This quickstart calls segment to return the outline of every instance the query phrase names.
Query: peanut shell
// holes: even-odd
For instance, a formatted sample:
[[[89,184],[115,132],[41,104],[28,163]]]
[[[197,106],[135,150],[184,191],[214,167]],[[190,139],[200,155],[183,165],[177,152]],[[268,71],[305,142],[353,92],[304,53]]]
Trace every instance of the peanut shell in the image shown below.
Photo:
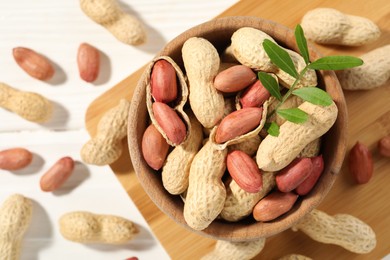
[[[169,140],[167,135],[158,123],[154,115],[152,107],[154,101],[152,95],[152,91],[150,81],[151,83],[151,74],[154,64],[159,60],[163,59],[170,63],[174,68],[176,72],[178,79],[178,96],[177,100],[171,103],[173,110],[175,110],[181,118],[186,126],[187,132],[185,139],[182,141],[185,141],[189,134],[190,130],[190,123],[189,119],[187,115],[184,111],[184,106],[188,99],[189,94],[185,76],[180,68],[170,57],[166,56],[161,56],[156,58],[150,63],[146,69],[148,72],[146,79],[146,100],[147,108],[150,118],[152,122],[156,128],[162,135],[165,139],[169,145],[174,146],[178,145]]]
[[[210,139],[217,147],[217,148],[222,150],[229,146],[229,145],[236,144],[243,142],[248,139],[258,135],[262,128],[263,128],[266,121],[268,104],[268,100],[263,104],[263,108],[262,117],[260,123],[256,128],[249,132],[245,134],[236,137],[223,143],[219,144],[215,141],[215,138],[217,130],[217,126],[213,128],[210,134]]]

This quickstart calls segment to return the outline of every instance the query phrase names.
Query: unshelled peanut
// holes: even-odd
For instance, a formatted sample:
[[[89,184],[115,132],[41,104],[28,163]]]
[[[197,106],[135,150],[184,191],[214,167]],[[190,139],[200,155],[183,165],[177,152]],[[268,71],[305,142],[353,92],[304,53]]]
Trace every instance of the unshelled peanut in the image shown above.
[[[110,164],[116,161],[122,153],[123,148],[122,145],[122,140],[127,134],[127,130],[128,114],[130,106],[130,102],[122,98],[117,105],[104,113],[97,126],[97,133],[94,137],[84,144],[81,150],[81,157],[84,162],[89,164],[104,165]]]
[[[65,238],[71,241],[81,243],[90,243],[113,244],[124,244],[133,239],[134,237],[139,231],[133,222],[122,217],[111,215],[101,215],[83,211],[76,211],[67,213],[61,216],[59,220],[59,227],[61,235]]]
[[[143,44],[146,40],[146,32],[143,25],[139,19],[132,15],[125,13],[120,7],[116,0],[102,0],[98,1],[92,0],[80,0],[80,5],[81,9],[90,19],[104,27],[114,36],[120,41],[126,44],[133,45],[138,45]]]
[[[308,69],[301,79],[300,79],[296,85],[296,88],[315,86],[317,85],[317,78],[315,70],[312,69]],[[291,58],[298,73],[299,73],[305,68],[306,64],[302,56],[299,54],[291,50],[287,49],[285,49]],[[291,87],[295,80],[295,78],[291,76],[291,75],[280,69],[274,72],[275,74],[279,79],[280,84],[287,88]]]
[[[280,106],[279,105],[281,103],[276,99],[273,99],[269,106],[269,111],[273,111],[276,107],[277,106],[279,106],[279,108],[280,109],[286,109],[295,108],[301,105],[304,101],[300,98],[298,96],[292,95],[286,99]],[[274,122],[278,125],[281,126],[285,121],[286,123],[286,119],[280,116],[276,113],[272,114],[267,120],[267,122]]]
[[[360,58],[365,62],[361,66],[354,68],[337,71],[337,76],[340,82],[341,87],[345,90],[368,90],[383,86],[390,81],[390,44],[384,46],[370,51],[360,56]]]
[[[40,180],[40,186],[42,191],[50,192],[59,189],[66,181],[71,175],[73,173],[74,167],[74,160],[70,157],[66,156],[68,157],[63,157],[61,158],[48,169],[43,175]]]
[[[280,133],[278,137],[268,135],[260,144],[257,154],[257,161],[259,168],[265,171],[277,171],[285,167],[294,159],[295,159],[306,145],[324,134],[329,130],[336,120],[338,112],[337,107],[335,103],[325,107],[314,105],[308,102],[305,102],[298,107],[308,114],[308,119],[305,123],[297,124],[289,122],[285,122],[280,128]]]
[[[279,260],[314,260],[311,258],[303,255],[297,254],[291,254],[284,256],[278,259]]]
[[[301,25],[307,38],[321,44],[333,44],[349,46],[360,46],[374,41],[378,39],[381,33],[377,25],[369,19],[363,17],[350,15],[343,13],[342,12],[332,8],[317,8],[307,12],[302,18]]]
[[[0,151],[0,169],[12,171],[14,170],[18,170],[22,169],[26,167],[31,163],[33,158],[33,154],[28,150],[24,148],[11,148],[4,150]]]
[[[231,38],[232,43],[231,47],[234,55],[240,63],[253,69],[271,73],[275,73],[285,87],[289,88],[295,80],[292,76],[280,69],[272,63],[262,45],[265,39],[267,39],[277,44],[272,38],[272,37],[260,30],[248,27],[243,27],[234,32]],[[309,86],[313,86],[317,85],[317,79],[315,71],[310,68],[303,76],[303,78],[298,82],[297,87]],[[289,49],[285,49],[288,53],[293,61],[297,71],[301,72],[306,65],[301,55]]]
[[[354,253],[363,254],[371,252],[376,247],[376,237],[375,233],[371,228],[371,227],[356,217],[346,214],[338,214],[331,216],[319,210],[314,209],[311,213],[308,214],[296,224],[292,228],[293,231],[302,231],[312,239],[322,243],[338,245]]]
[[[310,157],[308,158],[314,157],[319,155],[321,147],[321,138],[317,138],[305,146],[303,150],[299,153],[298,157]]]
[[[17,47],[13,49],[13,56],[18,65],[28,74],[32,77],[41,80],[48,80],[52,78],[55,72],[55,70],[53,66],[47,58],[31,49],[22,47]]]
[[[51,118],[53,109],[53,105],[49,100],[42,96],[36,93],[30,92],[21,91],[14,88],[4,83],[0,83],[0,107],[2,107],[17,114],[23,118],[29,121],[39,123],[43,123],[47,121]]]
[[[206,128],[211,128],[217,124],[222,119],[224,111],[224,99],[222,94],[213,86],[213,82],[218,72],[220,61],[218,53],[214,46],[208,41],[202,38],[198,38],[194,37],[187,40],[184,44],[182,50],[182,56],[189,83],[189,100],[191,108],[200,123]]]
[[[219,215],[223,208],[226,197],[226,189],[221,179],[226,170],[226,163],[227,149],[221,150],[217,149],[216,145],[209,140],[195,156],[191,165],[189,177],[189,184],[186,197],[186,201],[184,205],[184,217],[187,224],[192,228],[196,230],[202,230],[208,227],[213,220]]]
[[[242,64],[251,68],[255,70],[259,70],[267,72],[273,72],[277,71],[277,67],[273,64],[263,48],[262,44],[265,39],[267,39],[275,43],[272,37],[260,30],[254,28],[248,27],[243,27],[234,32],[231,38],[231,48],[235,58]]]
[[[221,212],[220,216],[224,219],[228,221],[237,221],[251,214],[255,205],[272,190],[275,186],[275,173],[269,172],[264,172],[262,177],[263,181],[262,182],[263,184],[261,190],[257,193],[249,193],[240,188],[234,180],[232,180],[226,189],[227,191],[226,199],[225,201],[223,210]]]
[[[33,205],[30,199],[23,196],[19,194],[15,194],[8,197],[2,205],[0,209],[0,258],[8,260],[16,260],[20,258],[22,240],[31,222],[32,217]]]
[[[228,259],[233,260],[248,260],[252,259],[261,252],[265,245],[265,238],[260,238],[260,239],[252,241],[239,242],[235,242],[219,240],[217,241],[214,249],[210,252],[201,258],[201,260],[224,260]]]

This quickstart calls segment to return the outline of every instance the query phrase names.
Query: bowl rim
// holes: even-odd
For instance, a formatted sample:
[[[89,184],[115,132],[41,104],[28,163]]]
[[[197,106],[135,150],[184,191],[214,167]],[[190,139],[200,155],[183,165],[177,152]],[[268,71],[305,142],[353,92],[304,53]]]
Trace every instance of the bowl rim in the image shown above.
[[[229,241],[249,241],[267,237],[277,234],[291,227],[321,203],[333,185],[341,168],[345,156],[347,144],[347,109],[342,89],[336,75],[333,71],[321,71],[317,72],[324,84],[326,89],[332,97],[338,108],[338,116],[335,123],[326,135],[325,149],[333,153],[324,153],[325,167],[324,172],[314,189],[302,199],[296,203],[291,211],[271,222],[256,222],[249,225],[243,221],[237,222],[214,221],[206,229],[199,231],[193,229],[186,224],[182,210],[178,210],[180,203],[184,203],[178,197],[170,194],[163,188],[161,177],[156,176],[155,171],[147,166],[142,156],[141,149],[141,138],[136,137],[146,128],[146,121],[140,122],[139,118],[146,113],[145,96],[145,81],[149,73],[145,69],[134,91],[131,103],[128,121],[128,143],[131,160],[138,179],[145,191],[157,207],[177,223],[191,231],[204,236]],[[172,54],[174,56],[178,54],[178,48],[183,45],[185,40],[191,37],[203,37],[207,39],[215,37],[216,30],[230,33],[242,27],[252,27],[264,31],[278,42],[295,51],[299,50],[296,45],[293,31],[284,25],[258,17],[248,16],[230,16],[214,19],[198,25],[187,30],[168,42],[165,46],[155,57]],[[309,41],[308,44],[310,56],[316,59],[323,57]],[[181,59],[177,56],[174,60],[183,68]],[[168,201],[163,199],[169,195]],[[160,184],[156,183],[160,177]]]

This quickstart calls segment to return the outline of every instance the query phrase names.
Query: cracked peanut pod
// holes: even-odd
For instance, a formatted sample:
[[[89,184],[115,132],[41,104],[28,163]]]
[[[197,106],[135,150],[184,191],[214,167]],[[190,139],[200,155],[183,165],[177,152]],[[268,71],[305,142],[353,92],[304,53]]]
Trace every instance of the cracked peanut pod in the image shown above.
[[[63,237],[71,241],[81,243],[91,243],[114,244],[124,244],[133,239],[135,235],[139,232],[134,223],[131,221],[121,217],[112,215],[100,215],[82,211],[77,211],[71,212],[62,215],[59,221],[60,232]]]
[[[18,90],[4,83],[0,83],[0,107],[2,107],[17,114],[23,118],[29,121],[38,123],[42,123],[48,121],[51,117],[53,109],[53,105],[49,100],[42,96],[36,93],[30,92],[26,92]]]
[[[186,201],[184,205],[184,216],[185,220],[190,227],[196,230],[202,230],[208,227],[213,220],[219,215],[223,208],[226,196],[226,190],[221,178],[225,172],[226,166],[227,149],[221,150],[217,149],[215,145],[212,142],[208,141],[201,149],[194,158],[190,168],[189,180],[189,184],[186,196]]]
[[[376,88],[385,85],[390,79],[390,44],[381,47],[373,50],[364,54],[360,58],[364,61],[363,65],[355,68],[347,69],[339,71],[335,71],[340,82],[341,87],[345,90],[367,90]]]
[[[180,145],[177,146],[170,152],[162,169],[162,182],[165,189],[170,193],[175,195],[183,193],[188,187],[189,178],[189,174],[192,161],[202,145],[203,137],[202,127],[201,125],[192,113],[189,116],[191,124],[191,131],[186,141]]]
[[[210,139],[212,143],[216,145],[217,148],[222,150],[227,148],[228,146],[244,142],[249,139],[259,134],[262,129],[263,128],[266,121],[268,108],[268,101],[267,101],[263,104],[262,109],[260,123],[253,129],[246,133],[237,136],[233,138],[222,143],[217,143],[216,138],[218,128],[221,124],[218,125],[211,130],[210,135]],[[230,118],[228,123],[227,124],[225,119],[225,128],[228,129],[233,128],[230,126],[232,126],[236,129],[240,129],[240,125],[241,123],[236,121],[245,120],[246,120],[244,116],[240,116],[242,117],[235,117]],[[230,133],[225,133],[231,135],[232,133],[233,132],[228,132]],[[233,112],[236,112],[240,110],[237,110]],[[224,133],[225,129],[222,134],[224,135]],[[245,108],[248,109],[252,109],[250,108]],[[233,126],[237,125],[237,127]],[[244,123],[246,122],[241,122]]]
[[[279,78],[282,85],[288,88],[292,85],[295,80],[293,77],[278,68],[273,64],[262,46],[263,41],[267,39],[277,44],[272,37],[260,30],[248,27],[244,27],[233,33],[231,40],[232,41],[231,48],[236,58],[240,63],[249,67],[255,70],[260,70],[265,72],[274,73]],[[301,81],[297,84],[297,88],[307,86],[317,86],[317,78],[314,70],[311,69],[306,72]],[[292,59],[297,70],[299,73],[306,65],[302,56],[294,51],[281,47],[287,51]]]
[[[114,36],[120,41],[126,44],[133,45],[140,45],[146,41],[146,32],[142,23],[136,17],[126,13],[122,10],[116,0],[80,0],[80,6],[82,11],[91,19],[95,22],[106,28]]]
[[[235,98],[233,97],[229,97],[224,99],[224,112],[222,118],[222,119],[234,111],[235,111]],[[203,132],[206,137],[209,137],[211,132],[213,128],[203,128]]]
[[[242,142],[228,146],[228,151],[239,150],[244,152],[250,156],[252,157],[256,152],[261,142],[261,139],[259,135],[255,135],[255,136],[247,138],[244,142]]]
[[[311,260],[313,259],[306,256],[298,254],[290,254],[285,256],[284,256],[278,259],[279,260]]]
[[[150,63],[146,69],[148,71],[146,79],[146,103],[149,116],[152,122],[156,128],[166,140],[169,145],[174,146],[178,145],[168,138],[167,134],[160,125],[157,121],[153,111],[153,107],[154,99],[152,94],[151,79],[152,70],[155,63],[160,60],[164,60],[171,64],[175,71],[178,80],[177,85],[178,89],[178,93],[180,93],[180,97],[178,97],[176,101],[173,102],[173,109],[179,116],[183,121],[187,129],[186,136],[183,141],[185,141],[191,131],[190,126],[190,121],[187,115],[183,109],[188,99],[189,92],[185,77],[182,71],[178,65],[171,58],[167,56],[161,56],[156,58]]]
[[[220,216],[224,219],[231,222],[238,221],[243,218],[250,215],[255,205],[273,189],[276,185],[275,180],[275,173],[271,172],[263,172],[262,178],[263,182],[263,187],[259,192],[255,193],[251,193],[247,192],[240,188],[234,180],[231,181],[229,185],[226,189],[227,194],[223,210],[221,212]]]
[[[325,107],[312,104],[308,102],[305,102],[298,107],[308,114],[308,119],[305,123],[297,124],[288,121],[280,126],[280,133],[278,137],[268,135],[261,143],[257,152],[256,158],[259,168],[265,171],[277,171],[287,166],[304,148],[307,144],[320,137],[330,129],[336,120],[338,112],[337,106],[334,102],[330,105]]]
[[[376,247],[376,236],[371,227],[359,219],[351,215],[345,214],[338,214],[331,216],[319,210],[315,209],[291,228],[294,232],[299,230],[303,232],[311,238],[316,241],[327,244],[334,244],[342,247],[349,251],[359,254],[363,254],[371,252]]]
[[[227,260],[225,259],[234,260],[248,260],[252,259],[261,252],[265,245],[266,238],[262,238],[253,241],[239,242],[234,242],[219,240],[217,240],[214,250],[210,252],[201,258],[201,260]]]
[[[263,41],[267,39],[275,43],[274,39],[263,31],[249,27],[243,27],[234,32],[231,38],[231,45],[232,51],[235,57],[240,63],[249,67],[255,70],[259,70],[267,72],[275,72],[279,69],[272,63],[265,51],[262,45]]]
[[[220,64],[219,54],[213,45],[208,41],[202,38],[192,37],[185,42],[182,49],[182,56],[189,84],[189,100],[191,108],[200,123],[206,128],[212,128],[220,121],[223,116],[225,102],[222,94],[218,90],[214,88],[213,81],[218,72]]]
[[[10,196],[5,200],[0,209],[0,259],[9,260],[14,260],[19,259],[21,248],[21,244],[23,237],[29,226],[31,221],[32,215],[33,206],[31,200],[19,194],[15,194]]]
[[[123,149],[122,140],[127,134],[127,128],[128,114],[130,106],[130,102],[122,98],[117,105],[104,113],[97,126],[97,132],[95,136],[86,143],[83,146],[80,153],[82,159],[85,163],[99,165],[105,165],[113,163],[121,156]]]
[[[361,46],[365,44],[373,42],[379,38],[381,33],[377,25],[367,18],[345,14],[335,9],[329,8],[317,8],[307,12],[302,18],[301,25],[305,33],[305,35],[308,39],[321,44],[335,44],[349,46]]]

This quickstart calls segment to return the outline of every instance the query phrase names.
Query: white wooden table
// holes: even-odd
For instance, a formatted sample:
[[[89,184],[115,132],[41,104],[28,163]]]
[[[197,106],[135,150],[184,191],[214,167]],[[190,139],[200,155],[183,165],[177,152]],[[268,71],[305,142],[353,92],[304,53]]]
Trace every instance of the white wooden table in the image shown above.
[[[22,90],[36,92],[50,99],[55,105],[53,117],[48,123],[38,124],[27,121],[8,111],[0,108],[0,150],[17,146],[28,148],[35,154],[31,166],[23,170],[12,172],[0,170],[0,205],[10,194],[19,193],[32,199],[34,206],[33,220],[23,244],[22,259],[123,259],[134,256],[144,259],[169,259],[168,255],[157,240],[144,219],[126,193],[108,166],[102,167],[87,165],[81,162],[79,152],[81,147],[89,138],[84,128],[84,117],[86,108],[97,97],[150,60],[166,42],[190,27],[213,18],[238,1],[230,0],[209,1],[205,0],[178,0],[120,1],[121,6],[128,12],[137,16],[146,24],[149,39],[147,43],[139,47],[128,46],[118,41],[102,27],[93,22],[80,10],[78,1],[60,0],[55,1],[45,0],[18,0],[10,1],[0,0],[0,81]],[[57,222],[59,217],[67,211],[86,210],[98,213],[119,215],[134,220],[141,230],[139,237],[127,245],[121,247],[94,245],[87,246],[67,241],[59,234]],[[56,75],[47,83],[32,78],[19,68],[12,56],[12,48],[19,46],[28,47],[46,56],[56,65]],[[39,187],[39,178],[56,160],[64,156],[72,156],[76,161],[75,173],[59,191],[52,193],[43,193]],[[102,59],[100,76],[95,83],[89,84],[80,79],[76,62],[77,49],[81,42],[87,42],[100,50]]]

